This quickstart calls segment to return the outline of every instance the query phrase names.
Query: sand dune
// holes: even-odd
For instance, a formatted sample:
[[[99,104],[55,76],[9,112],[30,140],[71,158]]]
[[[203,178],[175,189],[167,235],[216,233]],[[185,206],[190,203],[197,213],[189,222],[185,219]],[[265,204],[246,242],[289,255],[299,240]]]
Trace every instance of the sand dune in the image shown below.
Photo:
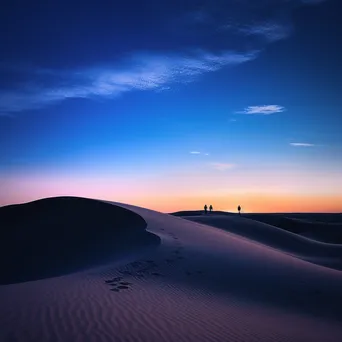
[[[147,231],[160,238],[160,246],[150,245],[97,267],[67,275],[22,283],[0,286],[0,317],[3,327],[0,331],[0,341],[150,341],[338,341],[342,340],[342,275],[340,271],[314,264],[284,252],[282,248],[269,247],[251,239],[205,225],[145,209],[113,202],[114,206],[127,209],[143,218],[147,224]],[[248,220],[241,221],[237,224],[242,230]]]
[[[270,214],[262,214],[258,213],[250,214],[243,214],[243,217],[266,223],[291,232],[322,242],[337,244],[342,244],[342,214],[310,213],[292,213]],[[172,215],[185,218],[204,215],[203,211],[195,210],[190,211],[181,211],[172,213]],[[227,212],[216,211],[213,213],[209,213],[209,215],[215,215],[235,217],[238,214]]]
[[[101,264],[105,261],[112,260],[151,243],[157,245],[161,241],[157,236],[145,231],[147,224],[142,217],[132,212],[120,207],[93,200],[79,198],[62,197],[40,200],[22,205],[7,206],[0,208],[0,259],[0,284],[5,284],[39,279],[68,273],[97,264]]]
[[[185,219],[223,229],[230,232],[249,239],[277,249],[284,252],[314,263],[337,269],[342,270],[342,245],[324,243],[293,233],[268,224],[235,215],[231,215],[209,214],[211,215],[189,216],[183,216]]]
[[[251,219],[270,224],[294,233],[309,237],[318,241],[338,244],[342,244],[342,216],[339,214],[247,214],[246,217]]]

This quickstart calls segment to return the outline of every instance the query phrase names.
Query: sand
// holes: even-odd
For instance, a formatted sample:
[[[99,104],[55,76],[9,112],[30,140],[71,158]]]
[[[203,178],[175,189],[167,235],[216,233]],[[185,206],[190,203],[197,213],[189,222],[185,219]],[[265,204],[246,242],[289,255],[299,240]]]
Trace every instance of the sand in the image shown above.
[[[341,271],[305,260],[284,250],[284,246],[270,246],[255,239],[199,223],[137,207],[112,202],[114,207],[127,209],[141,217],[147,224],[146,231],[160,238],[159,245],[149,244],[144,248],[137,248],[125,254],[114,254],[112,260],[95,267],[57,277],[0,286],[0,341],[133,341],[234,341],[342,341],[342,275]],[[247,224],[242,220],[233,224],[242,230]],[[313,252],[315,247],[310,247],[316,259],[325,258],[323,254]],[[299,251],[300,244],[294,242],[293,250]],[[268,230],[262,234],[271,234],[272,226],[266,225]],[[286,242],[287,248],[294,239]]]
[[[342,244],[342,214],[247,214],[245,217],[262,222],[270,224],[291,232],[305,236],[318,241],[338,244]]]
[[[251,240],[299,258],[321,265],[339,270],[342,270],[342,245],[338,244],[325,243],[313,238],[313,236],[307,237],[267,224],[244,217],[246,216],[213,214],[206,215],[184,216],[182,218],[200,223],[223,229],[229,232]],[[263,215],[262,217],[266,217],[264,221],[275,221],[272,216]],[[276,222],[283,221],[277,218]],[[286,220],[288,227],[290,222]],[[322,229],[326,228],[323,225]]]

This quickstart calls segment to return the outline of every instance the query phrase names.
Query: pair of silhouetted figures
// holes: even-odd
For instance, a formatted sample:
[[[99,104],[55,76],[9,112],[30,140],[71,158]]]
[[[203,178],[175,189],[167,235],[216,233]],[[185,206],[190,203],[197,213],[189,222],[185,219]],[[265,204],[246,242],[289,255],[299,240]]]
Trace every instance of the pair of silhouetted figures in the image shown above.
[[[205,203],[204,210],[205,214],[207,214],[208,210],[208,208],[206,204]],[[213,206],[211,204],[209,207],[210,212],[214,211],[213,210]]]
[[[208,207],[205,203],[204,210],[204,211],[206,215],[208,211]],[[240,216],[241,216],[241,207],[240,204],[237,208]],[[213,206],[211,204],[209,208],[210,212],[214,211],[213,210]]]

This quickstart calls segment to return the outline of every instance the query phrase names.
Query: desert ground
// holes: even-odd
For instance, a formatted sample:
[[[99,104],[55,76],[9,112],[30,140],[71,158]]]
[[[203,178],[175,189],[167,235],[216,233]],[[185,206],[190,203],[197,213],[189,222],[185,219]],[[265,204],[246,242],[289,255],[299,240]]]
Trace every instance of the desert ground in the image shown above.
[[[237,214],[218,212],[205,215],[200,211],[191,211],[168,214],[120,203],[71,197],[59,197],[0,208],[0,257],[1,263],[0,286],[0,342],[39,341],[67,342],[86,341],[168,342],[175,341],[242,341],[299,341],[342,342],[342,269],[341,214],[244,214],[240,218]]]

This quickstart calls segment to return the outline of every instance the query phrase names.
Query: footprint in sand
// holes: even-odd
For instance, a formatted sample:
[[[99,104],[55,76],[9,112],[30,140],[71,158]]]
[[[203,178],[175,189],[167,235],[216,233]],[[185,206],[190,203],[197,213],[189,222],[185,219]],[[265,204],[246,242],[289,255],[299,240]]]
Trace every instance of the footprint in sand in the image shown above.
[[[127,264],[123,269],[119,270],[121,274],[138,278],[144,278],[148,273],[149,275],[151,271],[157,267],[158,267],[157,263],[154,260],[151,259],[147,260],[137,261]]]
[[[117,282],[123,279],[122,277],[117,277],[113,278],[109,280],[105,280],[105,283],[110,284],[116,282]]]
[[[132,283],[124,281],[122,281],[118,284],[113,284],[111,285],[115,287],[113,287],[109,290],[115,292],[119,292],[121,290],[129,289],[132,284]]]
[[[150,260],[137,261],[126,265],[124,269],[118,270],[121,274],[137,278],[144,278],[147,276],[157,276],[162,277],[164,275],[156,271],[158,264],[154,260],[150,259]],[[106,282],[113,287],[111,291],[117,292],[121,289],[128,289],[133,284],[127,281],[120,281],[124,279],[120,277],[122,279],[115,279],[115,278]],[[171,259],[165,259],[166,262],[170,264],[178,260],[170,258]],[[112,281],[112,280],[119,280],[119,284]]]
[[[124,281],[119,283],[122,285],[126,285],[124,286],[132,285],[132,283]]]
[[[125,285],[121,285],[117,286],[117,289],[129,289],[129,287]]]

